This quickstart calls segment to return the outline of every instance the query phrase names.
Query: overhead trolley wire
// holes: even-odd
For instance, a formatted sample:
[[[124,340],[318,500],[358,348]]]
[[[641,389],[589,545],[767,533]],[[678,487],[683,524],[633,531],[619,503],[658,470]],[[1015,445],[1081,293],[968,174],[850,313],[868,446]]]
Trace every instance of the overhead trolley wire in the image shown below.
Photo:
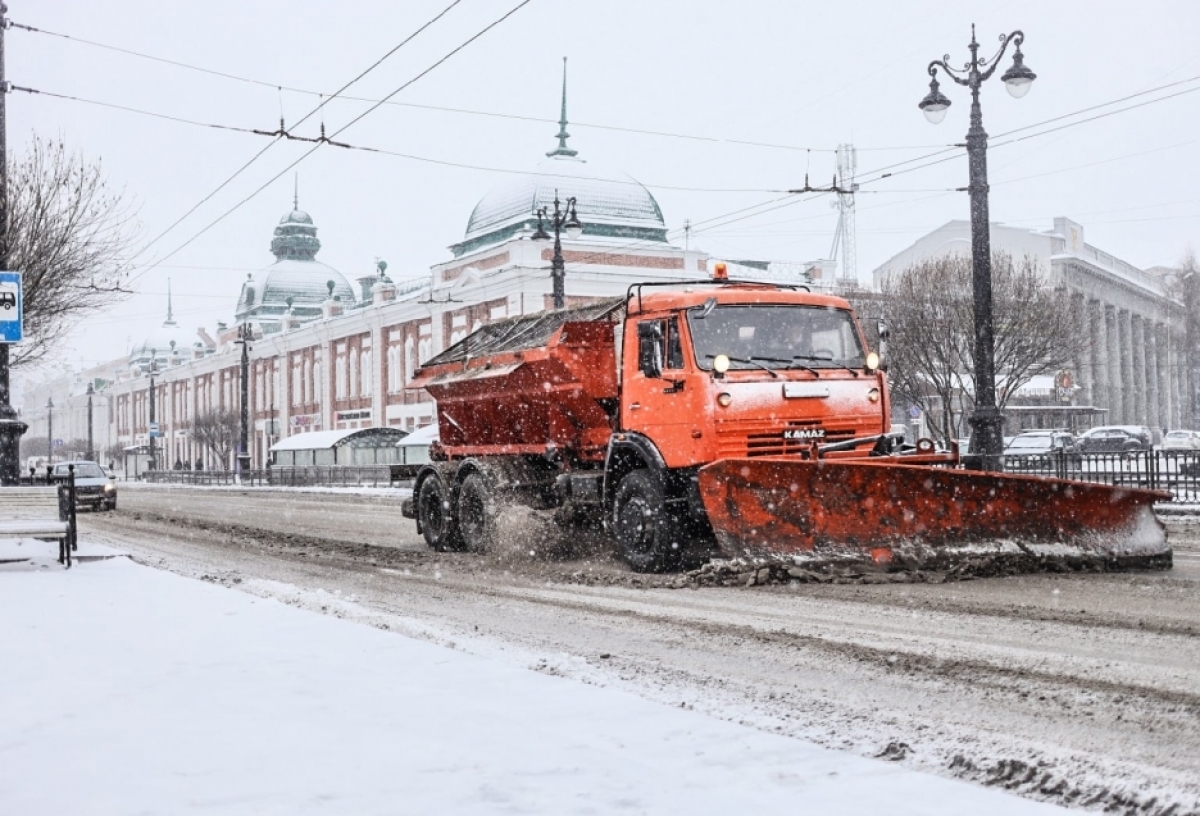
[[[324,136],[313,147],[232,207],[227,210],[169,253],[131,279],[130,283],[142,277],[162,262],[177,254],[260,193],[293,168],[305,160],[321,147],[323,143],[334,138],[373,111],[389,99],[424,77],[486,33],[502,23],[532,0],[522,0],[517,5],[457,46],[414,77],[401,85],[386,97],[338,129],[327,140]]]
[[[285,130],[282,115],[279,132],[275,139],[271,141],[198,202],[141,248],[131,261],[140,256],[237,178],[282,138],[290,138],[290,130]],[[336,95],[360,80],[398,50],[439,20],[463,0],[453,0],[450,4],[377,60],[353,79],[344,85],[328,99],[322,99],[321,103],[292,126],[294,128],[316,113]]]

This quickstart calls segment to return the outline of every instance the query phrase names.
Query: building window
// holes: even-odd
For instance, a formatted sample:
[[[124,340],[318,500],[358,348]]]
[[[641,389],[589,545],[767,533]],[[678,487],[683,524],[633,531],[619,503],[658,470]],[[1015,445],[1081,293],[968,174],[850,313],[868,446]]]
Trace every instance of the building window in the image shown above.
[[[346,395],[346,360],[344,355],[338,355],[335,360],[335,397],[342,400]]]
[[[361,396],[368,397],[372,395],[374,374],[372,367],[372,354],[370,350],[365,350],[361,352]]]
[[[359,370],[359,359],[358,355],[355,351],[351,350],[349,354],[349,380],[347,392],[349,396],[354,397],[360,393]]]
[[[388,348],[387,355],[388,383],[387,389],[389,393],[398,393],[401,389],[401,376],[400,347],[394,345]]]

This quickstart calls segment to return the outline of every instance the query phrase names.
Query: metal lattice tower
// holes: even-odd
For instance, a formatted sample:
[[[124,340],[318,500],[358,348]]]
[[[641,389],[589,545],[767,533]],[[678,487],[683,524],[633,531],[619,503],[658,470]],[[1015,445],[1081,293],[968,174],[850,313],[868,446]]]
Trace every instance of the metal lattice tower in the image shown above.
[[[837,260],[841,249],[841,273],[838,277],[840,283],[858,285],[857,264],[855,214],[855,193],[857,186],[854,181],[857,167],[856,150],[852,144],[840,144],[836,150],[837,168],[837,186],[844,191],[837,194],[837,206],[839,210],[839,217],[830,257]]]

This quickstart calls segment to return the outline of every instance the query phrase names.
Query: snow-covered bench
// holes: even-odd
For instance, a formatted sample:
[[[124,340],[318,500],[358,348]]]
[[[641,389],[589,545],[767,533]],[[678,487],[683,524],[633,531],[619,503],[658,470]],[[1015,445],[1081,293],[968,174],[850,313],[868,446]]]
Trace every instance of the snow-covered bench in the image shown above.
[[[73,488],[73,479],[61,486],[17,486],[0,488],[0,538],[30,538],[59,541],[59,561],[69,567],[71,563],[71,551],[76,545],[76,523],[73,502],[68,502],[66,496],[61,496]]]

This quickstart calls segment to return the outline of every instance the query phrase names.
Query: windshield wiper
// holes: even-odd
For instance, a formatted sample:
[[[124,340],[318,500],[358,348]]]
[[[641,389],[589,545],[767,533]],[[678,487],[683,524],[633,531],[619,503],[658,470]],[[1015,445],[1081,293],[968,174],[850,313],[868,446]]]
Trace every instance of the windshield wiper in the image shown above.
[[[775,358],[761,357],[744,358],[729,356],[727,355],[730,361],[749,364],[768,372],[775,378],[779,377],[778,373],[768,366],[764,365],[756,360],[764,360],[780,362],[789,362],[777,360]],[[709,354],[704,356],[708,359],[713,359],[716,355]]]
[[[858,370],[837,362],[830,358],[810,355],[797,355],[792,358],[795,359],[829,363],[831,367],[843,369],[852,373],[856,378],[861,374]],[[806,368],[808,366],[800,366]]]
[[[757,356],[753,359],[758,359],[787,364],[787,368],[800,368],[812,373],[815,377],[820,378],[819,372],[814,368],[795,362],[796,359],[804,359],[806,358],[795,356],[787,359],[770,357]]]

